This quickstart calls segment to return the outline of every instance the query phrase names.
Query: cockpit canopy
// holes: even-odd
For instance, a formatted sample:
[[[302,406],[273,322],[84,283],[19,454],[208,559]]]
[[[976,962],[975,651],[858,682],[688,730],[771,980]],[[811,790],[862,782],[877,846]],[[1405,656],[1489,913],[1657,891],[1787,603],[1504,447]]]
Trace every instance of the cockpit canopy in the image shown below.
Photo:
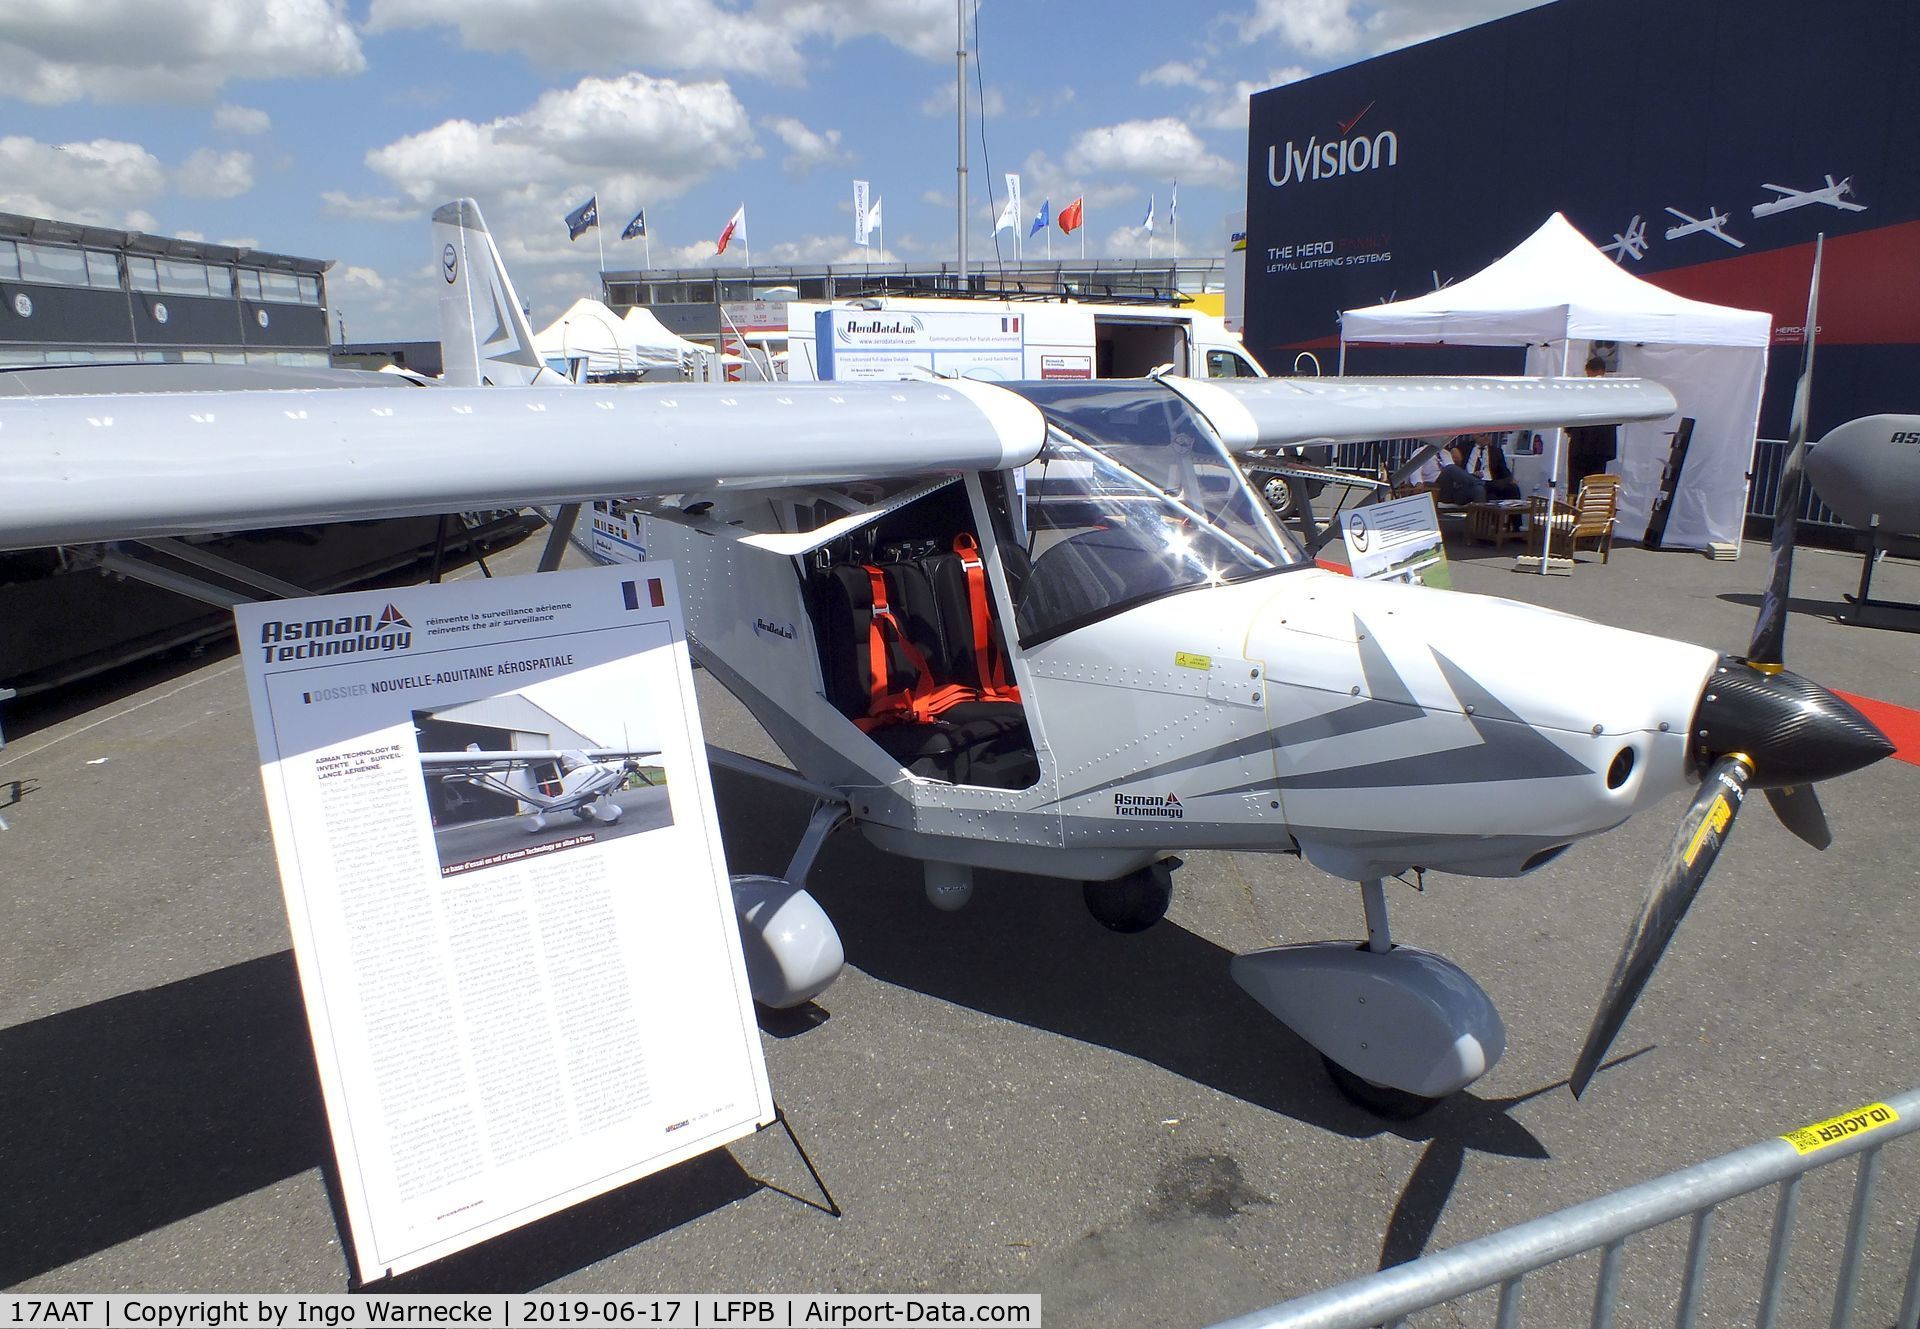
[[[1079,382],[1007,385],[1039,407],[1049,424],[1048,441],[1040,456],[1017,476],[1016,487],[1025,491],[1014,534],[1032,563],[1017,596],[1019,637],[1029,645],[1167,593],[1258,576],[1306,561],[1298,545],[1278,527],[1204,420],[1172,389],[1158,384]]]

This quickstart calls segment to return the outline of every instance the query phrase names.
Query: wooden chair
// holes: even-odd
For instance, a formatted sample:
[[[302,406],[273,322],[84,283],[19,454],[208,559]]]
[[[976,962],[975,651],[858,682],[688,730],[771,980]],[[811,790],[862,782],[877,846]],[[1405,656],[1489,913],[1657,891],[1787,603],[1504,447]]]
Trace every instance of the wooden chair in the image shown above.
[[[1567,539],[1566,556],[1570,558],[1582,539],[1592,540],[1602,556],[1603,565],[1609,561],[1612,534],[1617,514],[1619,477],[1611,474],[1594,474],[1585,479],[1574,502],[1570,504],[1543,496],[1536,496],[1529,501],[1529,530],[1536,533],[1550,532],[1555,543],[1562,535]],[[1539,537],[1537,533],[1530,542],[1538,554]]]

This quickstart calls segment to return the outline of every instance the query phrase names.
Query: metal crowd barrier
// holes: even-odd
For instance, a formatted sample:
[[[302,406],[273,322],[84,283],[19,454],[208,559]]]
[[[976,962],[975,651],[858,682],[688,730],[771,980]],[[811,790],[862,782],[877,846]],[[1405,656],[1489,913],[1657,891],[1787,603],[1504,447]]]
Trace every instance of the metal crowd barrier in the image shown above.
[[[1689,1216],[1692,1226],[1675,1329],[1690,1329],[1699,1316],[1715,1212],[1724,1203],[1775,1184],[1778,1193],[1758,1314],[1757,1329],[1778,1329],[1801,1182],[1809,1172],[1860,1155],[1846,1239],[1840,1255],[1830,1324],[1836,1329],[1851,1325],[1882,1151],[1887,1144],[1920,1128],[1920,1088],[1795,1133],[1802,1146],[1778,1136],[1727,1155],[1328,1289],[1220,1323],[1212,1329],[1356,1329],[1401,1325],[1407,1316],[1498,1286],[1497,1329],[1517,1327],[1524,1277],[1595,1250],[1602,1251],[1590,1323],[1598,1329],[1610,1329],[1620,1293],[1623,1256],[1628,1238]],[[1920,1317],[1920,1240],[1911,1250],[1897,1329],[1914,1329]],[[1824,1129],[1834,1136],[1831,1144],[1805,1134]]]
[[[1749,518],[1770,522],[1776,510],[1780,477],[1787,450],[1786,439],[1756,439],[1752,459],[1745,514]],[[1333,464],[1344,470],[1370,472],[1382,466],[1391,474],[1423,441],[1415,439],[1395,439],[1337,445]],[[1798,518],[1801,524],[1846,529],[1846,523],[1824,504],[1810,484],[1803,484]]]

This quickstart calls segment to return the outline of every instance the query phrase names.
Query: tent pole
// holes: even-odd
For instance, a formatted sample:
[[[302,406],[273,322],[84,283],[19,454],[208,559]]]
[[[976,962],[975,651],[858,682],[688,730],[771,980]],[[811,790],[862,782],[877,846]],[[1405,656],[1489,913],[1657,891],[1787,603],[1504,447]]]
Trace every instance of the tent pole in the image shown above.
[[[1339,352],[1337,376],[1344,377],[1347,351],[1347,343],[1343,333],[1339,345]]]
[[[1554,432],[1553,455],[1550,466],[1547,518],[1547,525],[1542,534],[1542,552],[1540,568],[1541,575],[1547,575],[1550,561],[1551,537],[1553,529],[1553,505],[1557,497],[1561,457],[1566,445],[1566,432],[1564,427],[1556,427]],[[1572,341],[1570,335],[1563,340],[1561,377],[1566,377],[1570,371],[1570,361]]]

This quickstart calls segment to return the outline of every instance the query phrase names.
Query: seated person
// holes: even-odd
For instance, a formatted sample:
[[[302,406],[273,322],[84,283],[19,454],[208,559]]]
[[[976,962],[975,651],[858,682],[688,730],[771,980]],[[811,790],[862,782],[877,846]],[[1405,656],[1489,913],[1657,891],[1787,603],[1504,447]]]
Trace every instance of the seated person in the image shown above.
[[[1472,444],[1467,460],[1462,463],[1472,474],[1485,482],[1487,498],[1493,500],[1509,500],[1522,498],[1520,486],[1515,482],[1503,449],[1496,434],[1480,434],[1471,436]]]
[[[1431,492],[1438,504],[1461,505],[1484,501],[1487,496],[1487,484],[1464,466],[1470,450],[1470,436],[1455,437],[1446,447],[1427,459],[1413,477],[1412,493]]]

